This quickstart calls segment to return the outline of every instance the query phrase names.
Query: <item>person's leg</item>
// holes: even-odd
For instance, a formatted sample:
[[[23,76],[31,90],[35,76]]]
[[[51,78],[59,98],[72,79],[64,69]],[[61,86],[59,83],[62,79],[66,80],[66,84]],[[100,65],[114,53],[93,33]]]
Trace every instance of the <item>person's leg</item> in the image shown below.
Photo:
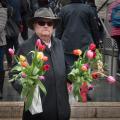
[[[0,99],[2,99],[3,89],[4,79],[5,75],[4,66],[3,62],[4,64],[3,60],[4,62],[4,53],[5,51],[4,46],[1,46],[0,49]]]
[[[8,67],[9,69],[11,67],[12,63],[12,59],[10,55],[8,50],[9,48],[13,48],[13,41],[11,37],[7,37],[6,35],[7,46],[6,44],[6,56]]]
[[[15,36],[11,39],[13,39],[13,44],[15,51],[16,53],[19,47],[18,36]]]

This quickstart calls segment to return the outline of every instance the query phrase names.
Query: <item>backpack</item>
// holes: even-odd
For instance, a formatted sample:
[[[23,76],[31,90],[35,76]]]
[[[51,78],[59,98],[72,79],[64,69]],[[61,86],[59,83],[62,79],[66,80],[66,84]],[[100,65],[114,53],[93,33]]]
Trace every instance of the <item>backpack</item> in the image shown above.
[[[112,10],[111,18],[112,26],[116,27],[120,27],[120,4],[117,5],[117,6],[112,9]]]

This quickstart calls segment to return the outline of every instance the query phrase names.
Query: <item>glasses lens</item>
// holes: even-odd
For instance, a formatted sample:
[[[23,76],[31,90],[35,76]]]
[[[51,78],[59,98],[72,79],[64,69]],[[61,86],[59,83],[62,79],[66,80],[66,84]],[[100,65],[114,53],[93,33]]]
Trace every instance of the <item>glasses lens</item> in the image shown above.
[[[53,26],[53,21],[48,21],[47,24],[49,26]]]
[[[38,24],[41,26],[45,26],[46,23],[48,26],[53,26],[53,21],[38,21]]]
[[[41,26],[45,26],[46,23],[43,21],[38,21],[38,24]]]

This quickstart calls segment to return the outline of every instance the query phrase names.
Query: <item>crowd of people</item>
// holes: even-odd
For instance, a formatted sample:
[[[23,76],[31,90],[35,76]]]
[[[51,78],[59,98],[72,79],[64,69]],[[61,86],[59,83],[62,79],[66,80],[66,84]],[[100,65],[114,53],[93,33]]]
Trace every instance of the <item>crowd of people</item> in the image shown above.
[[[95,43],[98,49],[99,47],[99,42],[101,39],[102,32],[99,28],[99,18],[97,13],[97,9],[95,4],[95,0],[70,0],[70,3],[66,5],[57,11],[57,17],[54,10],[51,6],[53,1],[49,0],[0,0],[0,98],[2,98],[4,78],[5,74],[4,65],[4,55],[6,54],[8,68],[11,69],[13,63],[12,59],[9,54],[8,49],[10,48],[14,48],[18,55],[25,55],[34,49],[35,43],[37,39],[40,39],[42,43],[46,46],[44,53],[48,58],[47,64],[48,62],[51,67],[49,72],[45,76],[47,80],[44,83],[46,87],[48,92],[46,96],[40,94],[42,101],[43,112],[32,115],[30,111],[24,111],[23,116],[23,120],[69,120],[70,116],[70,111],[69,100],[67,90],[67,82],[69,82],[66,77],[68,72],[69,72],[70,68],[77,59],[78,57],[74,56],[71,52],[75,49],[80,49],[83,51],[85,51],[91,43]],[[11,84],[20,94],[21,90],[21,85],[16,81]],[[24,41],[23,45],[19,45],[18,37],[20,33]],[[34,32],[31,38],[28,37],[28,29],[34,30]],[[10,77],[14,75],[16,73],[10,73]],[[31,62],[31,58],[28,57],[29,63]],[[115,39],[119,39],[119,37],[114,37]]]

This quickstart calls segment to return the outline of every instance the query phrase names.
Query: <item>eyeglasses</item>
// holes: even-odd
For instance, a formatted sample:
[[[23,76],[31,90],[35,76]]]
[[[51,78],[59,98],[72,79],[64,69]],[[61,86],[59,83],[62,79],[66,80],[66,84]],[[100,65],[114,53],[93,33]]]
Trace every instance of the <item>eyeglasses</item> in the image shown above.
[[[41,26],[45,26],[47,24],[49,26],[53,26],[54,25],[53,21],[45,21],[41,20],[36,22]]]

